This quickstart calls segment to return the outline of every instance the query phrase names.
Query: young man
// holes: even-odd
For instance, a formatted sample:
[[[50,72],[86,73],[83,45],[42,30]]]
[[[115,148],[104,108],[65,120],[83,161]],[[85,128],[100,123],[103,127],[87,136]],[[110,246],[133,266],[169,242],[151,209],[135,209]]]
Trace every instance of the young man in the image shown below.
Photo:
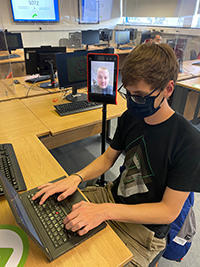
[[[113,93],[113,88],[109,83],[110,78],[108,69],[105,67],[99,67],[97,71],[97,84],[93,85],[91,91],[94,93],[105,94],[105,95],[109,94],[112,95]]]
[[[151,33],[151,37],[150,42],[158,44],[160,44],[162,40],[162,36],[161,32],[155,31]]]
[[[58,200],[63,199],[75,191],[82,179],[86,181],[97,177],[111,168],[122,151],[125,150],[126,155],[121,175],[112,183],[108,183],[105,187],[88,187],[82,191],[92,203],[81,202],[73,206],[73,210],[64,220],[65,227],[82,235],[99,224],[103,221],[108,221],[109,224],[133,253],[133,259],[128,266],[138,266],[143,267],[148,266],[158,253],[165,248],[167,234],[171,224],[179,214],[190,191],[200,192],[200,132],[182,116],[172,110],[167,100],[172,94],[178,74],[178,64],[173,51],[168,44],[155,44],[148,43],[137,46],[126,58],[121,72],[123,85],[126,89],[124,96],[127,100],[128,110],[122,115],[112,142],[106,152],[81,171],[68,177],[63,181],[40,186],[41,191],[35,195],[33,199],[43,194],[40,202],[41,204],[51,195],[57,192],[61,192]]]

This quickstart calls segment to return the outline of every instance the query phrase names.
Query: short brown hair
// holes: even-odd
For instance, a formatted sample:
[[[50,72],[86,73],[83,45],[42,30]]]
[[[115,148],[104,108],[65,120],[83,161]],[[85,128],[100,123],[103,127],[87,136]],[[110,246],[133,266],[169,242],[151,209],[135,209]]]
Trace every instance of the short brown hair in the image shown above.
[[[156,44],[147,42],[147,43],[139,45],[134,49],[131,52],[124,60],[123,65],[121,72],[122,78],[122,82],[125,87],[128,85],[135,85],[143,79],[147,84],[151,85],[152,90],[156,88],[164,89],[167,84],[170,80],[176,81],[178,76],[179,66],[176,57],[172,48],[167,44]]]

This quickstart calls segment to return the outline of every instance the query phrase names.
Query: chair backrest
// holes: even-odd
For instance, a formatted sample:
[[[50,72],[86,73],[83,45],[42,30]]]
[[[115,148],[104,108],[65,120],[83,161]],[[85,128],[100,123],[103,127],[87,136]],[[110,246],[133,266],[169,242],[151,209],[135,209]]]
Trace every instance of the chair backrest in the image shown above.
[[[72,45],[72,41],[67,38],[62,38],[60,39],[59,40],[59,46],[71,46]]]
[[[198,59],[197,58],[197,54],[195,50],[193,49],[191,50],[190,51],[190,60]]]

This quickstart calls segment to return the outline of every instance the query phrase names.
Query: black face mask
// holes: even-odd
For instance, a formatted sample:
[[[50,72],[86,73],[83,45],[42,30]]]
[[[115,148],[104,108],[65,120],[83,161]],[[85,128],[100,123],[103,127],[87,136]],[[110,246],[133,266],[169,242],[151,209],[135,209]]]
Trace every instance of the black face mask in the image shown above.
[[[139,104],[133,101],[131,98],[127,99],[127,107],[129,111],[134,117],[139,118],[139,119],[148,117],[152,115],[157,112],[160,108],[160,106],[164,99],[164,96],[160,104],[157,108],[154,108],[154,104],[155,100],[160,94],[160,93],[156,96],[150,96],[146,98],[146,103],[144,104]]]

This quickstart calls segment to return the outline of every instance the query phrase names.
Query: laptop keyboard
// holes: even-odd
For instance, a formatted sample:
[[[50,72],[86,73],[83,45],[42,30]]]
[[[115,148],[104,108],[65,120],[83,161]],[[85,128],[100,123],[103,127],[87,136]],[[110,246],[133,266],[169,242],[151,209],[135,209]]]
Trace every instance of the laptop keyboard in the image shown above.
[[[72,239],[73,237],[77,235],[76,233],[69,230],[65,229],[63,222],[63,220],[66,216],[66,214],[62,209],[60,203],[62,203],[57,201],[58,194],[51,196],[47,199],[43,205],[39,205],[40,198],[33,201],[31,198],[32,198],[34,194],[30,194],[28,198],[34,209],[38,217],[43,225],[55,248],[57,248],[61,246],[65,243]],[[64,203],[65,211],[67,207],[68,213],[70,213],[71,212],[72,206],[66,199],[62,201]]]
[[[14,150],[12,144],[7,144],[9,143],[5,144],[0,144],[0,171],[4,174],[8,181],[12,184],[15,189],[15,190],[20,191],[26,190],[26,186],[20,169]],[[0,195],[4,195],[3,190],[0,183]]]

